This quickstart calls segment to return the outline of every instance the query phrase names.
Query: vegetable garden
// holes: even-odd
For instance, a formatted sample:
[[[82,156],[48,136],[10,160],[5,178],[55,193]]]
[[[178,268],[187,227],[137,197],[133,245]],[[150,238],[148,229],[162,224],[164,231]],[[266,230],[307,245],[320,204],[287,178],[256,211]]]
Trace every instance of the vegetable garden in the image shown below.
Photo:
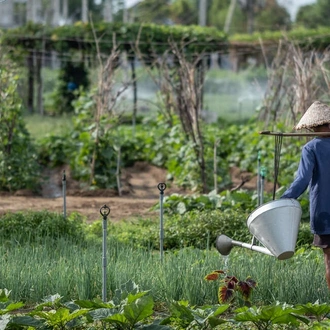
[[[40,189],[40,174],[43,168],[69,165],[76,179],[90,189],[115,189],[120,193],[119,171],[137,161],[143,161],[166,169],[169,174],[167,183],[190,189],[195,194],[166,196],[164,204],[165,236],[164,240],[165,256],[162,262],[159,257],[159,225],[157,217],[109,223],[107,234],[109,259],[107,277],[109,301],[101,301],[102,245],[102,229],[100,220],[88,225],[82,214],[72,213],[67,217],[47,211],[37,212],[9,212],[0,217],[0,329],[260,329],[324,329],[330,326],[328,319],[330,309],[329,294],[324,277],[324,266],[321,251],[311,247],[312,237],[309,230],[307,192],[300,200],[303,212],[295,257],[282,261],[255,252],[236,249],[225,259],[214,248],[215,239],[221,232],[242,242],[251,239],[246,224],[247,216],[258,206],[257,192],[232,187],[229,173],[232,166],[256,174],[259,156],[270,182],[274,174],[274,140],[270,137],[261,136],[258,132],[266,128],[281,131],[288,130],[298,112],[285,113],[283,109],[292,101],[292,86],[299,85],[299,77],[291,78],[295,63],[288,61],[289,55],[278,57],[269,73],[270,87],[264,104],[248,121],[233,123],[221,118],[211,124],[199,119],[201,98],[186,104],[195,93],[190,93],[183,80],[169,80],[163,85],[161,101],[156,111],[147,116],[137,116],[113,111],[120,100],[104,97],[114,85],[103,77],[116,79],[117,52],[112,48],[106,62],[100,62],[101,72],[95,88],[79,91],[71,104],[70,126],[65,130],[33,140],[24,122],[24,103],[19,94],[22,70],[1,47],[0,75],[1,93],[0,124],[0,190],[12,193],[20,189],[29,189],[37,194]],[[152,73],[172,74],[175,78],[195,76],[193,92],[199,91],[203,78],[199,60],[188,58],[173,43],[168,45],[181,66],[172,69],[164,61],[152,66]],[[307,140],[294,138],[283,139],[279,178],[276,187],[278,196],[292,180],[299,161],[300,148]],[[311,75],[311,97],[325,98],[326,83],[326,63],[309,61],[302,71]],[[290,50],[303,60],[308,61],[293,45]],[[271,194],[265,193],[264,202],[272,199]],[[275,100],[284,93],[288,99]],[[176,101],[165,97],[176,95]]]

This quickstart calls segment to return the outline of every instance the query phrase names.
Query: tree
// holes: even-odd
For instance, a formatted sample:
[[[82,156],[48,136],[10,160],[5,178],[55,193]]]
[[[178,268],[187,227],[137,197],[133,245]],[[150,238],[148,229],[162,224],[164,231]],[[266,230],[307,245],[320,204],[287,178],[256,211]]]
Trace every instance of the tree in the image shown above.
[[[303,26],[307,28],[316,28],[319,26],[330,26],[329,16],[330,6],[330,0],[319,0],[314,4],[307,5],[300,8],[297,14],[296,23]]]
[[[232,20],[228,33],[251,33],[255,31],[259,31],[285,29],[289,29],[291,25],[290,16],[286,9],[278,4],[276,0],[237,0],[237,3],[234,9]],[[223,29],[227,18],[228,12],[231,2],[230,0],[213,0],[209,12],[209,17],[210,25]]]
[[[168,0],[144,0],[137,4],[134,9],[134,22],[149,23],[164,24],[168,23],[168,20],[170,16],[170,5]]]
[[[264,0],[239,0],[238,2],[241,9],[245,15],[246,19],[247,27],[247,32],[250,34],[254,32],[254,22],[255,14],[260,10],[260,6],[262,8]]]
[[[76,21],[80,21],[82,16],[82,0],[72,0],[68,1],[68,16],[73,22]],[[100,4],[96,4],[94,0],[88,0],[88,10],[91,14],[94,21],[98,21],[103,19],[102,14],[102,3]]]
[[[176,24],[187,25],[197,25],[198,23],[198,18],[197,1],[195,0],[176,0],[171,6],[171,17],[172,21]]]
[[[224,28],[227,17],[230,4],[230,0],[213,0],[210,7],[209,12],[209,24],[218,28],[222,30]],[[242,33],[246,32],[246,20],[242,11],[240,7],[236,5],[234,11],[232,19],[228,33]]]
[[[255,21],[255,29],[259,31],[284,30],[288,30],[291,26],[291,20],[290,15],[284,7],[278,5],[277,1],[273,0],[267,0],[265,8],[256,16]]]
[[[330,1],[328,0],[318,0],[316,4],[316,13],[318,21],[318,25],[321,26],[330,26],[329,18],[330,6]]]
[[[296,18],[296,24],[301,25],[307,28],[312,28],[310,29],[316,28],[319,24],[320,19],[319,16],[318,9],[316,4],[312,4],[310,5],[302,6],[298,11]]]

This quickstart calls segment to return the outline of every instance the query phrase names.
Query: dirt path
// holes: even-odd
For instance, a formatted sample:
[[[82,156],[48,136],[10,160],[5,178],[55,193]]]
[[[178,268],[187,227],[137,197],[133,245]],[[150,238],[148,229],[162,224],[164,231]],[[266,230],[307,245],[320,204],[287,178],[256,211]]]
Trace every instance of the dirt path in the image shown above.
[[[151,165],[141,162],[137,162],[133,167],[125,169],[122,174],[122,197],[113,191],[107,191],[89,192],[78,190],[75,183],[70,182],[70,178],[67,178],[66,211],[67,214],[75,211],[85,216],[89,222],[101,219],[100,208],[104,205],[110,206],[110,220],[115,221],[139,217],[145,217],[159,214],[157,211],[150,211],[150,208],[159,201],[160,193],[157,187],[160,182],[165,182],[166,178],[166,171]],[[39,196],[33,196],[25,191],[19,191],[14,195],[2,194],[0,197],[0,215],[12,210],[12,212],[26,210],[45,210],[62,213],[64,210],[64,200],[62,192],[62,171],[58,169],[57,173],[49,173],[50,178],[43,189],[43,197]],[[175,188],[168,187],[165,191],[165,195],[180,191]]]
[[[118,196],[117,191],[109,190],[88,191],[80,189],[78,183],[71,179],[70,174],[67,168],[65,169],[67,178],[66,185],[66,214],[76,211],[83,215],[89,222],[101,219],[100,208],[106,204],[110,209],[110,219],[113,221],[119,221],[123,219],[130,219],[140,217],[144,218],[158,215],[158,210],[150,212],[150,208],[156,204],[160,198],[160,192],[157,187],[159,183],[166,182],[166,171],[143,162],[137,162],[133,167],[124,169],[121,176],[122,188],[122,196]],[[64,205],[62,182],[63,174],[63,169],[60,168],[55,171],[45,173],[48,178],[43,187],[42,192],[42,196],[33,196],[30,192],[24,191],[18,191],[14,196],[6,194],[0,193],[0,215],[10,211],[35,210],[45,210],[56,212],[63,213]],[[246,173],[241,173],[238,168],[232,168],[230,173],[232,178],[233,189],[238,189],[244,181],[244,188],[251,189],[255,189],[256,185],[256,178]],[[176,192],[185,194],[185,192],[175,187],[168,186],[165,191],[165,197]],[[272,185],[270,182],[266,182],[265,190],[272,191]]]
[[[66,199],[66,210],[67,214],[75,211],[87,217],[88,222],[100,219],[101,216],[99,212],[101,207],[104,205],[110,206],[110,219],[113,221],[117,221],[123,219],[127,219],[140,216],[142,217],[149,216],[157,213],[149,211],[150,208],[157,203],[157,195],[153,198],[139,200],[131,197],[127,198],[113,197],[89,197],[67,196]],[[63,203],[63,198],[50,198],[34,197],[14,196],[10,197],[6,196],[1,198],[0,205],[0,215],[10,211],[32,210],[34,211],[45,210],[62,213],[64,209]]]

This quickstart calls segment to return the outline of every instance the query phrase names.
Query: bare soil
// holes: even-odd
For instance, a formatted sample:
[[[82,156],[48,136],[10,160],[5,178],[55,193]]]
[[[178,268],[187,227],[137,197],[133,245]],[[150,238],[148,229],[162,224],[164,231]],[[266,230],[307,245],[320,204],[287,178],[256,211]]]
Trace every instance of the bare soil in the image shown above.
[[[44,182],[40,196],[25,190],[18,191],[14,194],[0,192],[0,215],[10,212],[33,210],[34,211],[46,210],[54,212],[64,212],[64,200],[66,205],[66,213],[78,212],[84,216],[88,222],[101,219],[100,210],[106,204],[110,209],[109,219],[112,221],[128,220],[138,217],[145,217],[156,216],[159,212],[150,210],[160,199],[160,192],[157,185],[166,181],[167,171],[143,162],[137,162],[130,168],[124,169],[121,174],[121,197],[117,190],[89,190],[85,189],[77,182],[72,179],[68,168],[64,167],[53,170],[47,170],[44,174]],[[231,175],[233,183],[231,189],[237,189],[241,187],[248,189],[256,189],[256,178],[248,173],[243,173],[237,168],[231,168]],[[172,184],[167,184],[164,196],[174,193],[188,194],[189,192],[182,190]],[[272,183],[266,181],[264,189],[268,191],[272,189]],[[63,181],[64,172],[67,180]],[[65,182],[65,190],[63,190],[63,182]]]
[[[66,206],[66,214],[73,212],[78,212],[86,217],[87,221],[92,221],[100,219],[100,209],[106,204],[110,209],[110,213],[109,218],[113,221],[118,221],[124,219],[157,215],[157,211],[151,211],[150,208],[156,204],[160,198],[160,191],[157,184],[166,182],[166,170],[141,162],[137,162],[133,167],[124,169],[121,175],[121,197],[117,190],[89,190],[82,188],[80,184],[72,179],[68,168],[58,168],[54,170],[47,170],[44,174],[44,183],[42,187],[41,195],[36,195],[27,190],[21,190],[11,194],[0,191],[0,215],[9,212],[13,212],[27,210],[39,211],[40,210],[46,210],[54,212],[64,212],[64,202]],[[165,195],[183,191],[171,185],[167,185],[163,195]],[[63,174],[65,173],[66,180],[63,182]],[[63,183],[65,188],[63,191]]]

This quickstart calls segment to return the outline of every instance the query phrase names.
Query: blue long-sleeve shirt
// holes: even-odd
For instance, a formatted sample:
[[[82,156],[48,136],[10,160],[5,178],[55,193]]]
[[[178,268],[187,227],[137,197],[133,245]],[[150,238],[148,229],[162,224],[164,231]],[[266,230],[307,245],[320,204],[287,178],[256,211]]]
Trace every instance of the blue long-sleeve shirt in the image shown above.
[[[302,152],[297,174],[293,182],[280,198],[292,198],[296,199],[309,187],[310,220],[311,232],[314,234],[323,235],[330,234],[330,138],[315,138],[303,146]]]

